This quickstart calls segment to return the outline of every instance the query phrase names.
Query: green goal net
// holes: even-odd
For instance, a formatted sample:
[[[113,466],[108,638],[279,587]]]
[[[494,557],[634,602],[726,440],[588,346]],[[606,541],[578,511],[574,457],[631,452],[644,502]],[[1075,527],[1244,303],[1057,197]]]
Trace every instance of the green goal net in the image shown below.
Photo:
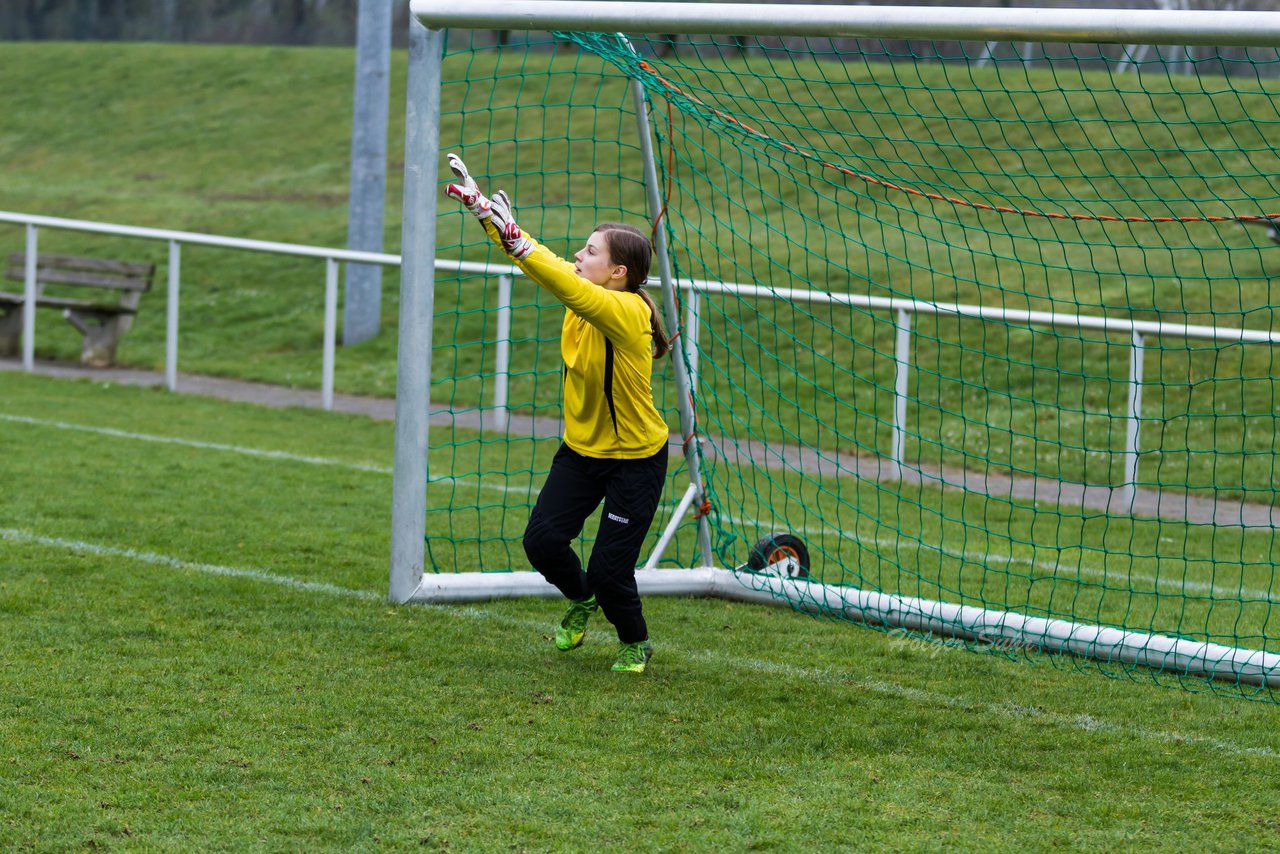
[[[813,599],[839,589],[1119,631],[1226,647],[1280,654],[1277,421],[1280,206],[1280,65],[1274,51],[828,39],[451,31],[442,69],[440,151],[458,151],[487,187],[509,191],[521,226],[567,257],[600,220],[651,224],[632,84],[642,84],[681,319],[676,354],[690,370],[704,503],[675,514],[692,473],[676,463],[646,556],[669,525],[675,534],[653,565],[698,567],[698,525],[708,524],[716,564],[806,610],[857,621],[864,611]],[[559,436],[559,304],[511,270],[470,218],[441,205],[438,225],[426,566],[429,572],[526,569],[520,535]],[[1204,680],[1175,653],[1133,660],[1109,654],[1034,657],[1117,675],[1274,698],[1264,680]],[[794,558],[786,568],[813,584],[779,588],[752,558],[770,538]],[[654,390],[676,437],[682,436],[672,364],[664,362]],[[965,634],[970,647],[1021,656],[1036,645],[978,629]],[[926,631],[945,619],[927,616],[892,631]]]

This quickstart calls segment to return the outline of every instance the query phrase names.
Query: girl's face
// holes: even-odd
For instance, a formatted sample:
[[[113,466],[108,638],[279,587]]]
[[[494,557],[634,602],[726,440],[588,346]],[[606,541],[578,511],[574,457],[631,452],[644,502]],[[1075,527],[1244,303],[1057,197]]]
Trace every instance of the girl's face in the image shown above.
[[[605,238],[601,232],[593,232],[582,249],[575,254],[575,273],[595,284],[613,290],[624,290],[626,285],[626,266],[612,263]]]

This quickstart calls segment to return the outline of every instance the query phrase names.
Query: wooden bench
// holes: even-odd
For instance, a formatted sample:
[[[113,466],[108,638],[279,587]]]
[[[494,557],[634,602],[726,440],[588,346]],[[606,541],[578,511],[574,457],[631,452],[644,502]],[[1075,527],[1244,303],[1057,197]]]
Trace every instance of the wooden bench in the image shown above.
[[[142,294],[150,289],[155,269],[155,264],[132,263],[99,258],[41,254],[37,258],[36,281],[36,306],[61,309],[65,318],[83,335],[81,364],[106,368],[114,363],[119,340],[131,326]],[[19,293],[0,292],[0,355],[13,356],[20,351],[24,297],[21,284],[25,282],[25,254],[15,253],[9,256],[6,278],[20,283]],[[77,298],[60,295],[73,287],[98,289],[97,298]],[[45,294],[45,285],[66,286],[57,288],[58,295]]]

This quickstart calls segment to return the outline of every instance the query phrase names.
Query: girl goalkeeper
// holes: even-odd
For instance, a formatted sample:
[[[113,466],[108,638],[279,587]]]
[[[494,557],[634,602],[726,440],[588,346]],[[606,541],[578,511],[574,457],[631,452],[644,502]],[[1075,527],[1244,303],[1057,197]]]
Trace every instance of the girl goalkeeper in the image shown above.
[[[668,428],[653,402],[650,379],[654,360],[670,350],[654,301],[640,288],[649,272],[651,250],[648,238],[636,228],[609,222],[596,227],[571,264],[534,240],[515,223],[510,200],[502,190],[486,199],[458,156],[449,153],[448,162],[459,182],[446,187],[446,194],[460,201],[480,220],[488,234],[530,278],[567,306],[561,332],[564,436],[526,527],[523,544],[531,565],[571,601],[555,633],[555,646],[564,652],[581,646],[589,618],[598,608],[615,627],[621,645],[613,671],[643,672],[652,653],[634,570],[661,496],[667,465]],[[603,499],[597,539],[585,572],[571,543]]]

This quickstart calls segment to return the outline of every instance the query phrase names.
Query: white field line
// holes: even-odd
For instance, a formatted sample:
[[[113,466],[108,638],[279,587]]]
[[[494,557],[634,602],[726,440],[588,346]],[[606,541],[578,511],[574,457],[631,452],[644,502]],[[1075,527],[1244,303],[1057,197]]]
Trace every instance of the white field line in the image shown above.
[[[0,421],[4,421],[74,431],[92,433],[117,438],[226,452],[259,458],[341,468],[356,471],[387,475],[393,474],[392,467],[354,463],[333,458],[302,455],[281,451],[266,450],[243,446],[139,433],[110,428],[93,426],[0,413]],[[528,487],[515,487],[485,483],[473,478],[457,478],[446,475],[437,475],[430,478],[433,483],[453,482],[463,484],[478,482],[481,488],[506,492],[522,492],[532,494],[532,489]]]
[[[390,467],[352,463],[329,458],[299,455],[286,452],[265,450],[235,445],[137,433],[111,428],[83,425],[61,421],[41,419],[0,413],[0,420],[30,425],[97,434],[107,436],[154,443],[174,445],[204,450],[212,450],[268,459],[345,468],[352,470],[384,474],[392,474]]]
[[[301,455],[234,445],[138,433],[114,429],[0,413],[0,420],[59,429],[92,433],[118,438],[226,452],[254,457],[314,465],[328,466],[385,475],[394,473],[390,467],[353,463],[332,458]],[[992,563],[1013,563],[1031,566],[1061,578],[1083,575],[1104,580],[1116,577],[1105,570],[1087,566],[1082,562],[1077,566],[1063,567],[1060,563],[995,552],[953,551],[939,544],[910,540],[909,545],[927,548],[950,558],[988,565]],[[1267,590],[1228,587],[1185,579],[1173,581],[1146,574],[1127,573],[1124,577],[1131,582],[1142,582],[1168,590],[1199,593],[1221,598],[1246,598],[1270,602],[1280,602],[1280,597]],[[902,548],[902,542],[875,537],[867,539],[848,532],[824,526],[804,526],[790,529],[797,533],[831,535],[888,548]],[[432,483],[455,483],[508,493],[534,494],[534,488],[488,483],[478,478],[437,475],[429,477]],[[769,526],[765,522],[749,517],[725,516],[732,523],[762,530]]]
[[[673,646],[668,648],[693,660],[711,664],[718,669],[736,669],[839,687],[843,686],[924,705],[931,705],[1017,720],[1030,720],[1088,733],[1100,733],[1109,738],[1123,736],[1166,745],[1186,745],[1223,753],[1269,759],[1280,759],[1280,752],[1266,747],[1239,744],[1228,740],[1166,730],[1156,730],[1117,724],[1088,715],[1061,714],[1008,702],[992,703],[871,679],[858,679],[843,671],[799,666],[705,650],[694,650]],[[122,558],[160,567],[250,580],[302,591],[382,602],[386,597],[375,592],[295,579],[267,571],[195,562],[155,553],[40,535],[18,529],[0,528],[0,539],[101,556]],[[468,619],[497,622],[535,634],[546,629],[547,621],[510,617],[472,606],[427,605],[433,612]]]
[[[168,568],[258,581],[305,591],[383,601],[386,597],[370,591],[345,588],[322,582],[311,582],[288,577],[261,570],[239,568],[184,560],[156,553],[102,545],[75,540],[43,536],[19,529],[0,528],[0,539],[18,543],[32,544],[105,557],[117,557]]]

